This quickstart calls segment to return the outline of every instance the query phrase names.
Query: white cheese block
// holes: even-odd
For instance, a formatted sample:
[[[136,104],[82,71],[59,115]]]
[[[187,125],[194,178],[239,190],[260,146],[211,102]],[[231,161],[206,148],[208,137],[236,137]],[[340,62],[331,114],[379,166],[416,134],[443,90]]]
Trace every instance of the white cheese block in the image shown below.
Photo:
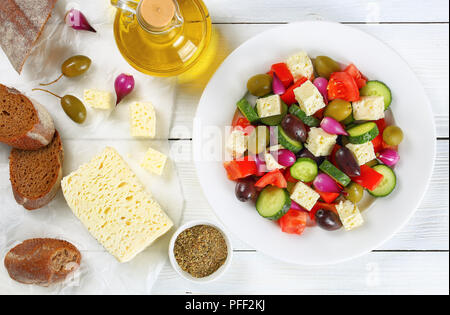
[[[228,137],[226,145],[227,150],[232,154],[234,158],[241,157],[247,151],[248,145],[248,136],[246,136],[244,131],[236,129],[231,132]]]
[[[346,200],[347,201],[341,201],[336,207],[341,221],[345,229],[345,230],[349,231],[363,225],[364,220],[357,206],[350,201]]]
[[[330,155],[336,143],[338,136],[330,134],[326,132],[321,128],[312,127],[310,130],[305,146],[313,155],[317,157]]]
[[[117,258],[119,262],[128,262],[171,228],[174,224],[164,212],[159,205],[144,188],[127,164],[113,148],[108,147],[103,152],[96,156],[88,163],[81,165],[78,170],[65,177],[62,181],[62,189],[68,205],[93,236],[102,244],[107,251]]]
[[[282,106],[281,99],[279,95],[273,95],[263,98],[259,98],[256,102],[256,106],[259,117],[262,118],[280,115],[282,111]]]
[[[154,138],[156,133],[156,115],[155,110],[152,103],[148,102],[135,102],[130,105],[130,128],[132,137],[145,138]]]
[[[265,163],[268,171],[271,171],[277,169],[285,169],[285,167],[279,164],[277,160],[270,152],[266,152],[264,156],[265,160]]]
[[[309,211],[312,209],[319,199],[320,195],[314,190],[302,182],[297,182],[291,194],[290,198],[304,208]]]
[[[294,93],[295,97],[299,104],[300,108],[304,111],[307,116],[310,116],[314,114],[318,111],[326,106],[324,99],[320,92],[316,87],[311,81],[307,81],[298,88],[294,89]]]
[[[295,80],[300,79],[298,78],[304,77],[308,79],[312,78],[314,73],[314,69],[313,64],[306,52],[302,51],[298,53],[289,57],[287,61],[287,65],[293,76]]]
[[[364,144],[347,144],[346,146],[354,155],[355,156],[357,161],[360,166],[369,162],[377,158],[374,149],[373,142],[368,142]]]
[[[156,174],[157,175],[162,175],[167,160],[167,156],[160,152],[151,148],[149,148],[145,155],[144,159],[141,163],[141,167],[152,173]]]
[[[384,98],[381,96],[362,96],[360,100],[352,103],[353,111],[353,116],[355,120],[377,120],[381,119],[385,117],[385,107]]]
[[[88,90],[84,90],[84,102],[90,106],[91,108],[105,110],[109,110],[113,109],[114,105],[114,97],[112,93],[106,91],[102,91],[93,89],[86,89]]]

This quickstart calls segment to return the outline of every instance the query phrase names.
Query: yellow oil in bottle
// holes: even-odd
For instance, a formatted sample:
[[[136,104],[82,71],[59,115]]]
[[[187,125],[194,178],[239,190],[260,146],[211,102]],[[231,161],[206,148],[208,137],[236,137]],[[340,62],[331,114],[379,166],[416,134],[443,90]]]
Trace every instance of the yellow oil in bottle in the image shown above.
[[[144,73],[155,76],[174,76],[185,72],[196,64],[208,47],[211,38],[212,28],[210,16],[204,3],[200,0],[180,0],[174,1],[177,6],[178,13],[182,20],[177,26],[164,31],[155,31],[146,27],[139,18],[139,5],[141,1],[127,1],[128,6],[131,2],[137,14],[133,14],[126,10],[117,10],[114,26],[114,33],[118,47],[124,58],[135,68]]]

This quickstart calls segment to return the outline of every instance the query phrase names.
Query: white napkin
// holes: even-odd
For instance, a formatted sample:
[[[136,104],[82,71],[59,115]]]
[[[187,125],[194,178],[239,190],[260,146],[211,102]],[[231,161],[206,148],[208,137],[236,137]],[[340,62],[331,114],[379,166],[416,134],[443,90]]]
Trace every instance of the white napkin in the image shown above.
[[[109,5],[109,0],[96,1],[86,0],[59,0],[51,18],[38,44],[26,64],[21,77],[15,72],[2,51],[0,51],[0,83],[16,88],[45,106],[54,118],[56,127],[62,136],[65,153],[64,176],[73,171],[107,146],[115,147],[176,224],[182,219],[183,197],[174,163],[169,162],[162,177],[151,175],[138,166],[147,148],[152,147],[170,156],[168,139],[174,106],[175,80],[150,77],[140,73],[127,64],[116,47],[112,25],[115,9]],[[0,262],[11,247],[28,238],[48,237],[61,238],[71,242],[81,250],[83,257],[81,269],[66,284],[43,288],[18,284],[10,279],[2,263],[0,263],[0,293],[53,294],[150,294],[152,286],[166,260],[168,243],[171,233],[160,239],[129,263],[120,264],[91,236],[69,209],[61,192],[47,207],[31,212],[16,204],[10,188],[8,159],[10,148],[5,145],[0,145],[0,233]],[[57,98],[43,93],[30,91],[41,83],[49,82],[59,76],[62,62],[71,56],[81,54],[92,58],[92,66],[86,74],[78,78],[63,78],[57,83],[46,88],[59,95],[71,94],[83,100],[83,89],[98,89],[114,92],[114,79],[121,73],[133,74],[137,89],[112,112],[88,109],[88,120],[82,125],[74,124],[64,113]],[[153,102],[157,115],[157,138],[162,141],[138,141],[130,137],[128,105],[135,100]],[[76,8],[83,12],[97,31],[93,33],[73,30],[62,22],[65,12],[71,8]]]

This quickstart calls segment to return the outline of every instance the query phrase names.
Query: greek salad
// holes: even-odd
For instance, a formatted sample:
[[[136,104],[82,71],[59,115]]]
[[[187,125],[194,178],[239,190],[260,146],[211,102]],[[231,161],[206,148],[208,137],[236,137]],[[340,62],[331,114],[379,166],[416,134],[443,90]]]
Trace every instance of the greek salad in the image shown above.
[[[277,222],[284,233],[301,235],[307,226],[317,226],[328,231],[343,229],[349,231],[361,226],[364,220],[358,205],[366,192],[377,198],[386,197],[394,191],[397,182],[394,167],[399,161],[398,147],[404,136],[400,127],[386,124],[385,114],[392,102],[391,90],[383,82],[369,79],[353,64],[344,66],[326,55],[311,59],[304,51],[289,57],[285,62],[273,64],[267,73],[255,75],[247,81],[247,94],[237,102],[237,108],[231,124],[232,128],[225,144],[231,157],[223,164],[229,179],[236,182],[235,193],[238,200],[244,202],[253,202],[260,216]]]

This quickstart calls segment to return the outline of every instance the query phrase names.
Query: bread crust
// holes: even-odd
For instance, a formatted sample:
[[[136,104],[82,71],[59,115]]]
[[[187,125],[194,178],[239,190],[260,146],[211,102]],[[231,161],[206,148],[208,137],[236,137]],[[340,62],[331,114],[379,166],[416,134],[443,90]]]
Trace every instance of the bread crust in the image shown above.
[[[64,150],[61,141],[61,145],[58,157],[59,168],[59,172],[58,176],[52,186],[51,190],[45,194],[34,199],[29,199],[22,195],[17,189],[11,181],[11,185],[14,197],[17,203],[22,206],[26,209],[31,211],[39,209],[43,207],[52,201],[61,187],[62,173],[63,164],[64,156]],[[12,168],[11,165],[16,162],[11,155],[10,160],[10,178],[13,178],[13,174],[11,172]],[[55,137],[59,137],[59,135],[56,131]]]
[[[6,254],[4,261],[5,268],[12,279],[23,284],[33,284],[41,286],[48,286],[65,280],[68,275],[79,268],[81,261],[81,254],[75,246],[68,242],[63,240],[44,238],[36,238],[27,240],[13,248]]]
[[[33,106],[36,114],[38,118],[38,122],[32,126],[32,128],[21,134],[11,138],[6,138],[0,137],[0,141],[13,147],[14,148],[25,150],[37,150],[48,145],[52,141],[55,131],[54,122],[47,110],[39,103],[27,97],[17,90],[13,88],[9,88],[0,84],[0,89],[6,90],[7,93],[21,95],[27,99]]]

